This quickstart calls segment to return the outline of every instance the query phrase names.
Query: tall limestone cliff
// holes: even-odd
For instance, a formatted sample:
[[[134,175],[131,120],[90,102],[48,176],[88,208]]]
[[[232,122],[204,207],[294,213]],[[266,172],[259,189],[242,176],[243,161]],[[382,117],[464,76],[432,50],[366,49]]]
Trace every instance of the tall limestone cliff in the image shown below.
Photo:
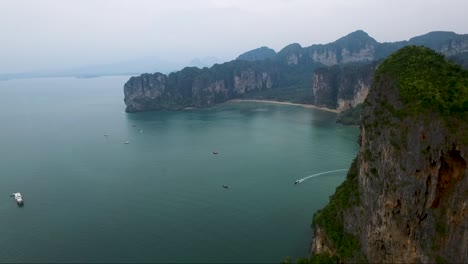
[[[355,107],[364,102],[370,89],[374,72],[376,67],[376,63],[351,63],[344,65],[337,65],[330,67],[315,69],[312,79],[312,83],[313,105],[322,106],[343,111]]]
[[[466,63],[467,56],[458,57],[459,54],[468,54],[468,35],[459,35],[452,32],[434,32],[405,41],[389,43],[380,43],[361,30],[357,30],[331,43],[303,47],[296,43],[288,45],[277,53],[271,49],[264,47],[244,53],[233,61],[203,69],[190,68],[165,76],[158,73],[152,74],[144,74],[138,77],[133,77],[124,85],[125,101],[128,111],[138,111],[168,109],[173,110],[189,107],[205,107],[234,98],[256,98],[317,104],[335,109],[344,110],[357,105],[365,99],[376,62],[381,60],[402,47],[413,43],[428,46],[462,64]]]
[[[444,57],[427,48],[410,46],[402,49],[392,55],[378,67],[370,93],[364,104],[362,117],[359,154],[351,166],[346,181],[339,186],[326,207],[316,213],[313,220],[314,236],[311,261],[323,259],[346,262],[425,263],[468,263],[468,72],[456,65],[446,61]]]
[[[126,111],[133,112],[151,110],[178,110],[187,107],[204,107],[219,103],[224,102],[232,98],[237,98],[248,92],[271,89],[275,82],[275,78],[272,74],[273,70],[259,65],[241,61],[232,63],[227,67],[223,65],[216,65],[211,68],[200,69],[192,67],[188,67],[178,72],[169,74],[168,76],[160,73],[150,74],[144,74],[138,77],[132,77],[124,86],[125,102],[127,106]]]

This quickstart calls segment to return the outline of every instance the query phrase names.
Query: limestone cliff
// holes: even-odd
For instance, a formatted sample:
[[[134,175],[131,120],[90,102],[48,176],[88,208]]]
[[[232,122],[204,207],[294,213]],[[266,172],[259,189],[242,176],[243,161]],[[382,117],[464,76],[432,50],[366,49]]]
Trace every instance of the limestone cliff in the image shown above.
[[[274,79],[268,71],[259,69],[255,67],[241,67],[241,69],[234,67],[225,69],[221,72],[217,68],[222,66],[218,65],[209,69],[187,68],[175,73],[172,73],[168,76],[160,73],[150,74],[144,74],[138,77],[133,77],[124,85],[125,103],[127,106],[126,111],[131,112],[151,110],[178,110],[187,107],[204,107],[224,102],[232,98],[237,98],[249,92],[270,89],[274,86]]]
[[[446,61],[444,57],[427,48],[408,46],[392,55],[377,68],[371,91],[364,104],[362,117],[359,154],[350,169],[346,180],[336,191],[327,206],[315,214],[313,223],[315,240],[312,244],[313,259],[319,256],[331,256],[344,262],[427,263],[468,263],[468,72]]]
[[[324,68],[320,68],[314,71],[312,78],[312,83],[313,105],[322,106],[335,109],[342,111],[353,108],[359,104],[363,103],[367,96],[371,85],[374,72],[376,67],[376,63],[358,64],[355,63],[342,66],[335,66]]]
[[[315,61],[327,66],[335,65],[340,63],[359,62],[365,62],[372,61],[379,58],[381,56],[376,53],[379,43],[362,30],[358,30],[347,35],[335,41],[335,42],[324,45],[313,45],[307,48],[305,52]]]

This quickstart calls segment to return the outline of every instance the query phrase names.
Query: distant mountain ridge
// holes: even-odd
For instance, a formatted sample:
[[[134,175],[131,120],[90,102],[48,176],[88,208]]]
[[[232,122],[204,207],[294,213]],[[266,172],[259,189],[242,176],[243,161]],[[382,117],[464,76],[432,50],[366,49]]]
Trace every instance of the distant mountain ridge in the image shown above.
[[[374,67],[362,66],[362,64],[374,64],[406,45],[423,45],[449,57],[463,65],[468,53],[468,35],[460,35],[453,32],[438,31],[415,37],[409,40],[389,43],[379,43],[362,30],[358,30],[327,44],[316,44],[305,48],[296,43],[288,45],[278,52],[266,47],[255,49],[242,54],[233,61],[198,70],[187,68],[167,76],[159,74],[145,74],[139,77],[133,77],[124,85],[125,101],[128,112],[167,109],[175,110],[187,107],[206,107],[235,98],[246,98],[265,99],[314,104],[340,110],[346,110],[363,102],[369,90]],[[319,68],[337,67],[341,70],[334,70],[330,73],[342,74],[340,78],[333,74],[323,75],[324,71]],[[345,87],[339,92],[340,82],[356,88],[350,89]]]
[[[266,50],[275,51],[267,47],[263,47],[246,52],[240,55],[237,59],[242,60],[257,61],[259,60],[285,58],[291,63],[297,64],[296,61],[313,59],[312,61],[321,63],[327,66],[343,63],[354,62],[359,62],[384,59],[397,50],[408,45],[418,45],[425,46],[448,56],[464,52],[468,52],[468,34],[461,35],[448,31],[435,31],[420,36],[414,37],[407,41],[403,41],[380,43],[361,30],[357,30],[330,43],[326,44],[315,44],[308,47],[303,47],[297,43],[291,44],[285,47],[274,56],[274,52],[265,57],[264,54]]]

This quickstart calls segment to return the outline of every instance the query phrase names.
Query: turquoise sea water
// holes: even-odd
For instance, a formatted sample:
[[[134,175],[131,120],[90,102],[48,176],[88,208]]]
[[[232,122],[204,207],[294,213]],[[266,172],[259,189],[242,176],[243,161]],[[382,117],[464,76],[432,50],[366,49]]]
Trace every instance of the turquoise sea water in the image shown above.
[[[295,180],[320,172],[348,168],[358,149],[357,141],[358,129],[335,124],[335,114],[312,109],[256,103],[229,103],[207,109],[166,112],[124,113],[123,86],[128,76],[87,79],[60,78],[0,81],[0,262],[280,262],[285,256],[297,257],[307,255],[311,238],[310,224],[313,213],[325,205],[335,188],[345,177],[345,171],[319,175],[294,186]],[[24,195],[25,206],[20,209],[9,195],[19,191]],[[225,183],[230,189],[221,188]]]

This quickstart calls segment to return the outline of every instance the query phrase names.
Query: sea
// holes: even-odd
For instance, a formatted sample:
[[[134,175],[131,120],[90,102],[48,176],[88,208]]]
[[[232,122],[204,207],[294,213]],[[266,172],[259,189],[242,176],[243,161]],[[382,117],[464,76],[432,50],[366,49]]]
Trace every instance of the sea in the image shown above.
[[[358,151],[358,128],[335,124],[336,113],[302,107],[249,102],[225,103],[209,108],[151,112],[125,113],[123,86],[130,76],[113,76],[93,78],[43,78],[0,81],[0,262],[114,262],[219,263],[277,263],[289,256],[294,259],[308,255],[312,236],[311,222],[314,213],[325,205],[336,188],[345,178],[346,172]],[[19,207],[10,195],[21,191],[25,206]]]

